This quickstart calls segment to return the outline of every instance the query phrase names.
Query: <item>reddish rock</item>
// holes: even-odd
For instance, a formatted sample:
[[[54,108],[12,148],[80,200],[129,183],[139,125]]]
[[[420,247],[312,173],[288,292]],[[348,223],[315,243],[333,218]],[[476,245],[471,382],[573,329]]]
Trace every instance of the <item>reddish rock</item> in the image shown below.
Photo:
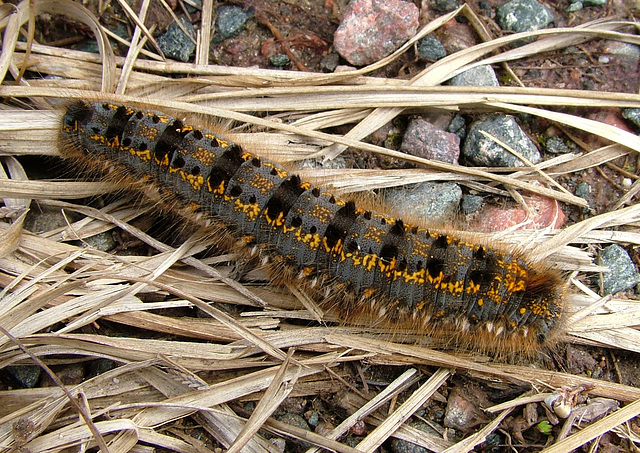
[[[477,44],[477,40],[476,35],[472,28],[467,24],[462,24],[455,21],[450,21],[442,27],[438,36],[435,36],[438,38],[449,55],[456,52],[463,50]]]
[[[486,394],[476,386],[471,385],[464,387],[457,385],[452,389],[447,402],[444,421],[444,427],[451,428],[464,432],[468,432],[479,424],[486,422],[486,415],[482,412],[481,407],[488,407]]]
[[[607,109],[601,109],[598,111],[587,115],[587,118],[613,126],[624,131],[633,133],[622,116],[621,110],[617,108],[609,108]],[[607,140],[603,139],[596,135],[589,133],[585,140],[593,148],[604,146],[610,143]]]
[[[402,151],[415,156],[451,163],[457,163],[460,152],[460,138],[455,134],[444,131],[438,128],[421,118],[414,118],[411,121],[404,135],[401,147]]]
[[[475,220],[471,229],[478,231],[491,232],[498,232],[522,223],[527,219],[527,211],[520,206],[511,208],[502,208],[495,206],[490,206],[484,210]],[[553,224],[553,228],[561,228],[565,220],[565,216],[559,205],[559,203],[552,199],[535,195],[524,198],[533,215],[532,221],[519,228],[540,229],[545,228]]]
[[[337,52],[350,63],[357,66],[368,65],[392,53],[415,34],[418,27],[419,9],[412,3],[400,0],[353,0],[347,7],[341,23],[334,35],[334,46]]]

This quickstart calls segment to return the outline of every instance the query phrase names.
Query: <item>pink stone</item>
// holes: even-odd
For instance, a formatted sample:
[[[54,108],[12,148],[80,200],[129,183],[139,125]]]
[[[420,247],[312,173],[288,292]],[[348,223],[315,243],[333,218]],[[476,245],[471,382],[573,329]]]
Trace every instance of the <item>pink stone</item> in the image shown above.
[[[477,231],[492,232],[502,231],[513,226],[523,223],[527,218],[527,212],[523,207],[503,208],[491,206],[484,210],[474,222],[472,229]],[[558,229],[564,224],[565,216],[558,202],[550,198],[543,197],[536,195],[524,198],[533,215],[532,222],[524,225],[520,228],[541,229],[552,225],[552,228]]]
[[[370,64],[392,53],[415,34],[418,27],[419,12],[417,7],[412,3],[401,0],[353,0],[349,4],[344,14],[342,22],[334,35],[334,46],[338,53],[351,64],[358,66]]]
[[[421,118],[416,118],[411,120],[403,138],[401,149],[403,152],[420,157],[451,163],[457,163],[460,152],[460,138],[455,134],[444,131]]]

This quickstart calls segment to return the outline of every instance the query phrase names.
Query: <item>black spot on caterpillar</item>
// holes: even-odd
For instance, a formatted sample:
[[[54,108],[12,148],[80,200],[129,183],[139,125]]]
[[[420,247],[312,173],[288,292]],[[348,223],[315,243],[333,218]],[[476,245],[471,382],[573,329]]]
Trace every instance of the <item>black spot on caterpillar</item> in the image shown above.
[[[297,284],[323,308],[337,312],[346,323],[383,325],[447,341],[452,347],[508,354],[520,352],[530,354],[549,344],[560,329],[563,307],[563,285],[558,275],[543,265],[528,260],[523,253],[432,230],[365,209],[303,181],[277,163],[256,156],[215,132],[195,127],[161,112],[137,109],[111,102],[76,101],[67,107],[62,120],[59,139],[62,154],[79,165],[115,174],[138,189],[148,185],[180,208],[176,211],[187,217],[203,216],[225,229],[226,233],[245,245],[247,254],[257,253],[270,262],[275,281]]]

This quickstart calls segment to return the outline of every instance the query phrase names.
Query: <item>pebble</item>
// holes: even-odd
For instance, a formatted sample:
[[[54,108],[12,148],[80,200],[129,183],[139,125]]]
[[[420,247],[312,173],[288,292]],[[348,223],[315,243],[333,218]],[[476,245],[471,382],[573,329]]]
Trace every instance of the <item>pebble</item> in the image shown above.
[[[202,0],[192,0],[189,2],[184,2],[186,9],[189,14],[194,14],[198,11],[202,9]]]
[[[277,417],[278,420],[289,425],[308,431],[311,431],[310,427],[302,416],[300,415],[288,412],[283,415]],[[306,442],[302,442],[300,443],[306,447],[304,448],[309,448],[311,445]]]
[[[430,2],[432,7],[435,11],[444,12],[450,12],[454,10],[460,6],[462,2],[455,0],[435,0]]]
[[[623,57],[633,63],[637,64],[637,62],[640,58],[640,46],[628,43],[621,42],[608,40],[609,41],[605,41],[602,52],[615,55]]]
[[[484,120],[475,122],[470,126],[462,148],[462,156],[469,164],[481,166],[492,166],[519,167],[525,165],[522,161],[491,139],[483,135],[480,131],[484,131],[512,148],[534,164],[541,161],[541,154],[533,143],[520,127],[513,116],[501,114],[492,114]]]
[[[217,12],[216,27],[220,35],[213,38],[217,42],[230,38],[236,35],[241,31],[248,20],[253,16],[253,12],[249,10],[246,11],[237,6],[225,5],[218,8]]]
[[[364,66],[377,61],[393,52],[414,35],[418,27],[419,9],[412,3],[401,0],[352,0],[347,7],[341,23],[334,35],[334,46],[337,52],[351,64],[357,66]]]
[[[445,57],[447,53],[443,45],[437,39],[430,35],[428,35],[418,41],[417,46],[417,51],[420,58],[428,60],[435,61],[439,60]]]
[[[27,215],[24,224],[25,229],[33,233],[42,233],[54,230],[60,228],[64,228],[68,226],[68,224],[79,220],[81,216],[71,211],[65,211],[66,217],[62,214],[61,210],[51,207],[42,206],[38,209],[31,209]]]
[[[462,196],[462,191],[459,185],[452,183],[443,183],[425,182],[412,189],[403,188],[397,189],[390,189],[385,192],[386,201],[398,212],[411,212],[417,219],[428,219],[431,221],[445,221],[456,215]]]
[[[637,272],[633,262],[625,249],[615,243],[603,249],[600,255],[600,265],[608,268],[610,271],[602,273],[604,295],[614,294],[631,288],[640,282],[640,274]]]
[[[271,438],[269,442],[273,445],[277,452],[279,452],[284,453],[286,448],[286,443],[285,439],[281,438]]]
[[[461,206],[463,213],[467,214],[471,214],[477,212],[481,208],[483,203],[483,199],[481,196],[473,195],[465,195],[462,200]]]
[[[624,109],[622,113],[623,118],[631,122],[636,128],[640,129],[640,108],[627,108],[629,109]]]
[[[557,229],[562,227],[565,220],[565,216],[555,200],[537,195],[532,195],[526,199],[527,205],[532,213],[532,218],[527,219],[528,215],[527,211],[521,206],[517,206],[509,208],[494,206],[489,206],[482,210],[480,214],[474,221],[472,227],[473,230],[486,232],[497,232],[505,230],[516,225],[522,224],[521,228],[540,229],[550,226]],[[526,224],[522,223],[526,220],[531,220]]]
[[[464,393],[454,386],[449,396],[445,412],[444,426],[465,432],[469,431],[472,427],[477,425],[480,420],[485,418],[480,409],[465,397]]]
[[[493,68],[489,65],[481,65],[465,71],[453,77],[449,80],[449,85],[458,86],[499,86],[499,82]]]
[[[285,66],[290,62],[290,58],[287,55],[283,54],[277,54],[270,57],[269,56],[269,61],[271,65],[277,68],[281,68]]]
[[[323,161],[320,159],[305,159],[299,163],[299,169],[303,170],[306,169],[346,169],[346,162],[344,158],[339,156],[331,160]]]
[[[83,239],[83,240],[80,244],[83,246],[88,247],[105,252],[107,252],[113,249],[118,245],[116,240],[115,240],[113,232],[107,231]]]
[[[436,127],[422,118],[413,118],[410,122],[404,135],[401,146],[401,151],[416,156],[439,161],[451,163],[457,163],[460,152],[460,139],[456,134],[441,130]]]
[[[315,427],[314,430],[315,433],[325,437],[329,435],[335,428],[335,425],[327,421],[319,421]]]
[[[553,13],[547,8],[539,2],[535,0],[513,0],[504,4],[497,9],[496,19],[498,24],[502,29],[516,32],[525,32],[537,30],[544,28],[554,21]],[[534,39],[531,39],[527,42],[530,42]]]
[[[484,450],[490,453],[503,451],[502,447],[505,443],[505,438],[497,432],[492,432],[485,438],[484,445]]]
[[[456,21],[450,21],[442,26],[441,30],[438,37],[449,55],[473,46],[477,43],[477,35],[471,26],[465,23],[459,23]]]
[[[604,6],[607,4],[607,0],[583,0],[583,5],[586,6]]]
[[[584,199],[589,203],[589,207],[584,207],[582,210],[583,214],[589,214],[592,210],[590,201],[591,195],[591,187],[586,181],[582,181],[577,184],[575,191],[575,195]]]
[[[455,133],[463,141],[466,136],[466,121],[462,115],[456,114],[451,121],[447,129],[448,132]]]
[[[576,186],[575,191],[575,195],[582,198],[586,200],[588,200],[589,197],[591,193],[591,187],[586,181],[582,181]]]
[[[40,367],[36,365],[25,365],[21,366],[6,366],[4,369],[20,388],[34,388],[38,384],[42,371]]]
[[[571,151],[570,150],[563,140],[558,137],[548,137],[545,143],[545,150],[550,153],[555,154],[565,154]]]
[[[315,427],[319,422],[319,413],[316,411],[309,411],[304,414],[304,416],[310,426]]]
[[[354,435],[357,436],[362,436],[366,435],[368,431],[365,422],[362,420],[358,420],[350,427],[349,432]]]
[[[430,453],[431,450],[408,441],[396,438],[393,438],[391,442],[391,449],[393,453]],[[425,432],[435,437],[441,437],[441,434],[439,433],[426,423],[419,421],[415,422],[411,422],[410,425],[415,428]]]
[[[625,58],[631,62],[637,64],[638,59],[640,59],[640,46],[624,42],[616,41],[605,41],[602,51],[610,54]]]
[[[583,3],[580,1],[575,1],[577,2],[573,2],[566,8],[566,12],[575,12],[580,10],[583,9]]]
[[[331,73],[335,71],[339,64],[339,55],[336,53],[330,53],[322,59],[321,64],[320,62],[321,67],[324,72]]]
[[[190,57],[195,50],[196,45],[182,30],[174,21],[169,27],[167,32],[160,36],[157,41],[158,45],[166,57],[185,62],[188,62]],[[180,22],[192,38],[195,38],[195,32],[192,24],[184,18],[180,18]]]

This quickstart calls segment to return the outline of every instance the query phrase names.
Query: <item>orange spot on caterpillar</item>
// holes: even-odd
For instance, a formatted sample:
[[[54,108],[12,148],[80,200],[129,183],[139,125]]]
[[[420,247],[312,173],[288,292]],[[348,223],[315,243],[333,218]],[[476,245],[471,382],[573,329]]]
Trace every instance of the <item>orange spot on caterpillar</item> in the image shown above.
[[[406,223],[402,220],[360,208],[291,175],[278,164],[256,156],[215,132],[193,126],[159,112],[135,109],[115,103],[76,101],[63,114],[59,135],[60,150],[66,157],[100,173],[109,168],[117,168],[117,177],[144,193],[143,183],[169,198],[166,207],[191,220],[196,212],[218,228],[223,225],[247,255],[259,253],[265,263],[271,263],[274,280],[298,285],[323,308],[337,312],[347,323],[386,326],[398,331],[417,332],[459,348],[510,354],[520,352],[528,354],[550,344],[560,329],[563,310],[563,284],[558,275],[544,266],[528,260],[524,254]]]

